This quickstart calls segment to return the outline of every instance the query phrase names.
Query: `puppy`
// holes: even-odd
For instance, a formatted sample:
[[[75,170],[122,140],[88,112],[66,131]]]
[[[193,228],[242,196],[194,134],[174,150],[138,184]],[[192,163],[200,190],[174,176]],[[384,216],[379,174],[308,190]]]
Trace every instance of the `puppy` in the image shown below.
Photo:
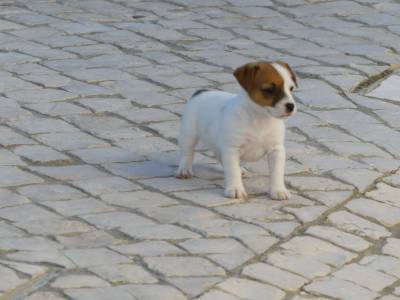
[[[281,200],[289,200],[290,194],[284,183],[285,154],[284,141],[285,128],[284,119],[296,113],[296,106],[291,93],[297,85],[296,76],[287,63],[281,62],[260,62],[247,64],[236,69],[233,74],[243,89],[240,93],[236,95],[220,91],[213,91],[201,90],[196,92],[188,102],[182,120],[179,141],[181,155],[179,167],[176,174],[177,178],[189,178],[193,176],[192,165],[196,143],[200,140],[211,150],[222,164],[224,170],[225,188],[225,196],[232,198],[246,198],[247,196],[242,180],[240,161],[257,161],[267,153],[270,172],[270,184],[269,193],[271,198]]]

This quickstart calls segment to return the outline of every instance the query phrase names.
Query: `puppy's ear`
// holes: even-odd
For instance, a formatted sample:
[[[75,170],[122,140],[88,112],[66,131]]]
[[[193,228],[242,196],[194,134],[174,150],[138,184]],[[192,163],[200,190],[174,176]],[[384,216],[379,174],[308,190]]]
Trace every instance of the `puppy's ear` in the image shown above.
[[[294,82],[296,87],[298,87],[297,77],[296,75],[289,65],[289,64],[285,63],[287,62],[280,61],[275,62],[277,63],[284,67],[288,70],[291,75],[291,77],[293,81]]]
[[[236,69],[233,74],[239,83],[242,87],[244,89],[249,93],[251,91],[254,81],[255,76],[260,67],[259,67],[258,63],[249,63],[247,64],[242,66]]]

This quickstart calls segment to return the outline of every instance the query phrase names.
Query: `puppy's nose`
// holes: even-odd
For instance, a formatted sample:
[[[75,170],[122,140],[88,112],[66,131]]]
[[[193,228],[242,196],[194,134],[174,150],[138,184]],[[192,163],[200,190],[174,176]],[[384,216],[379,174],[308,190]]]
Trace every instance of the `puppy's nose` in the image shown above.
[[[295,107],[293,103],[286,103],[286,105],[285,105],[287,110],[289,113],[293,111]]]

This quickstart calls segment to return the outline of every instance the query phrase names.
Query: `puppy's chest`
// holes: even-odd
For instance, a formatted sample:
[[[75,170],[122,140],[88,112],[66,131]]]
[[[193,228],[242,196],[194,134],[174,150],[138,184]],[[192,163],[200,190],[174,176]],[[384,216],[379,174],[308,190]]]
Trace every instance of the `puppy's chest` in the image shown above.
[[[272,146],[277,144],[278,140],[275,134],[267,131],[261,131],[257,133],[249,132],[244,135],[242,144],[240,150],[241,159],[247,161],[254,161],[258,160],[263,157]]]

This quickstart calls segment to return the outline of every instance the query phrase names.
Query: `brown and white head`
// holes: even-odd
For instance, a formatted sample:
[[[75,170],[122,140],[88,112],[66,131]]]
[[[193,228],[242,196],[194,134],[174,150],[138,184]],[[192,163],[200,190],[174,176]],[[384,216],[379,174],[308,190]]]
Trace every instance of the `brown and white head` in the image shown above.
[[[247,93],[250,100],[260,106],[261,110],[263,108],[274,117],[279,118],[284,118],[293,115],[296,111],[296,105],[292,95],[293,90],[298,86],[296,75],[287,63],[279,61],[275,62],[267,62],[261,61],[259,62],[249,63],[238,68],[234,71],[234,75],[241,86]]]

